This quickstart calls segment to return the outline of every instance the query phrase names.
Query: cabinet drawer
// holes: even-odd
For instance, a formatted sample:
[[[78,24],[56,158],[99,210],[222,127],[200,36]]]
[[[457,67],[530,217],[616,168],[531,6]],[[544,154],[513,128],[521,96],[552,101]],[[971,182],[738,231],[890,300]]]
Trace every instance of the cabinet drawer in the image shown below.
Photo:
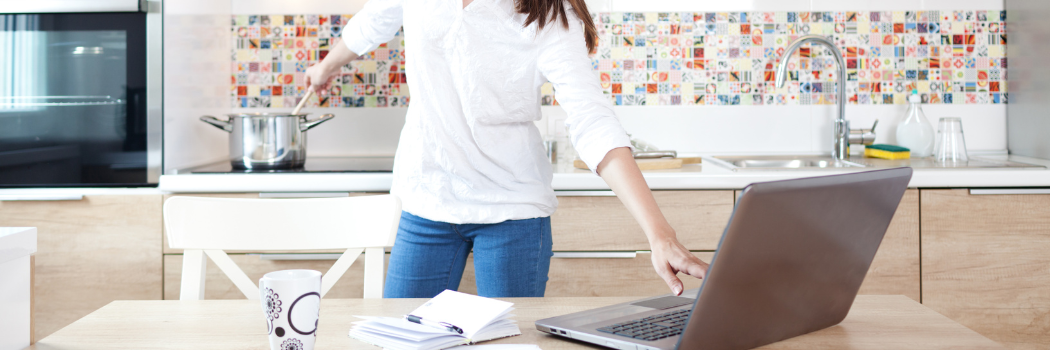
[[[331,256],[331,260],[277,260],[263,259],[260,255],[236,254],[229,254],[230,258],[237,264],[254,283],[258,284],[258,280],[265,274],[270,272],[291,269],[311,269],[326,273],[330,267],[334,264],[337,257],[333,254],[324,254],[325,257]],[[245,297],[209,258],[207,264],[204,299],[244,299]],[[341,278],[325,297],[330,298],[362,298],[363,294],[364,259],[362,254]],[[164,255],[164,300],[178,300],[180,291],[183,255],[179,254]],[[385,262],[384,267],[389,266]]]
[[[550,297],[571,297],[650,296],[671,293],[666,284],[656,273],[652,265],[650,253],[639,253],[633,258],[552,258],[550,268],[545,296]],[[468,261],[460,287],[460,291],[475,294],[477,290],[472,257]],[[686,289],[699,288],[701,280],[679,273],[679,277],[683,282]],[[713,257],[713,253],[693,253],[707,263]]]
[[[239,198],[256,199],[260,198],[260,193],[201,193],[199,194],[173,194],[165,195],[163,199],[166,201],[169,198],[177,196],[206,197],[211,198]],[[163,245],[162,249],[164,254],[181,254],[183,250],[170,248],[167,241],[166,232],[163,237]],[[349,193],[350,197],[359,196],[376,195],[389,194],[387,193]],[[336,250],[323,250],[319,251],[314,251],[311,253],[339,253],[342,251]],[[243,251],[237,251],[231,250],[227,253],[250,253]],[[301,194],[296,194],[297,198],[307,198],[299,196]]]
[[[162,271],[160,241],[161,194],[151,195],[88,195],[79,200],[45,201],[0,201],[0,226],[36,227],[38,234],[38,248],[35,258],[33,321],[35,339],[41,339],[105,305],[115,300],[159,300],[162,296]]]
[[[1050,342],[1050,233],[1050,195],[972,195],[966,190],[922,190],[922,262],[923,304],[972,329],[1011,348],[1045,349]]]
[[[647,239],[641,228],[616,196],[558,196],[559,206],[551,218],[554,246],[554,251],[637,251],[650,249]],[[653,191],[653,195],[665,216],[677,233],[679,239],[689,250],[715,250],[734,207],[734,191],[722,191]]]
[[[907,190],[889,226],[882,242],[859,292],[861,294],[884,295],[905,295],[916,301],[920,301],[919,220],[919,190]]]

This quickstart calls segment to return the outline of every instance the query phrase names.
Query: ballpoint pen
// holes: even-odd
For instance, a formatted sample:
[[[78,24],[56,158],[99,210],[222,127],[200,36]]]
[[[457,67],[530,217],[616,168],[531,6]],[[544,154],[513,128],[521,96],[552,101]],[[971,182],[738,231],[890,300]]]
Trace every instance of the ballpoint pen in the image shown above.
[[[405,315],[405,318],[407,321],[423,325],[436,328],[443,329],[459,334],[463,334],[463,330],[456,326],[446,322],[437,322],[426,320],[420,317],[412,315]]]

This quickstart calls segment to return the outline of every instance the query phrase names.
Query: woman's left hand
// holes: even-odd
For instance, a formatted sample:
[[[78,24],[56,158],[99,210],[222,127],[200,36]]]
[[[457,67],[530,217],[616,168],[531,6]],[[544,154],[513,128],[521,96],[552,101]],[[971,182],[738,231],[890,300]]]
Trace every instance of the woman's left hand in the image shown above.
[[[658,275],[664,280],[675,295],[680,295],[683,290],[682,281],[677,277],[677,273],[681,272],[700,279],[705,276],[708,265],[695,256],[678,241],[675,232],[661,212],[634,159],[630,147],[611,149],[597,167],[597,171],[610,187],[643,229],[649,241],[652,252],[652,263]]]
[[[672,237],[670,238],[657,238],[655,242],[651,242],[652,258],[653,265],[658,275],[664,280],[675,295],[680,295],[683,290],[683,282],[677,277],[677,273],[681,272],[697,278],[704,278],[709,265],[695,256],[676,239]]]

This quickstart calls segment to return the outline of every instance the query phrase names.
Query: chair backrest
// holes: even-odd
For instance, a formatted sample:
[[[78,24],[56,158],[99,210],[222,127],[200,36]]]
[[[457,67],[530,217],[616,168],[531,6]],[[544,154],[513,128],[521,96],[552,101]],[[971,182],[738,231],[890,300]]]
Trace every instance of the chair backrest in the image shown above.
[[[364,298],[382,298],[384,249],[393,246],[401,214],[401,204],[398,197],[390,195],[356,197],[301,199],[237,199],[190,197],[185,196],[173,197],[165,201],[163,211],[169,247],[184,250],[180,300],[199,300],[203,298],[207,256],[212,260],[248,299],[259,299],[258,286],[226,255],[225,250],[269,251],[346,249],[343,254],[322,278],[322,296],[327,293],[360,255],[365,253]]]

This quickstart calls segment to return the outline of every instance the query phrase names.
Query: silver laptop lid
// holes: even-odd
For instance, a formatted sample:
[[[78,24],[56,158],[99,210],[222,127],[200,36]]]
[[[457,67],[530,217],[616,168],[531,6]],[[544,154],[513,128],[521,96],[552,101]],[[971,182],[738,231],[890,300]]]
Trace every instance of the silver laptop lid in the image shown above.
[[[912,175],[912,168],[893,169],[755,184],[746,188],[724,233],[686,328],[678,343],[677,349],[748,349],[818,330],[837,324],[846,317]]]

